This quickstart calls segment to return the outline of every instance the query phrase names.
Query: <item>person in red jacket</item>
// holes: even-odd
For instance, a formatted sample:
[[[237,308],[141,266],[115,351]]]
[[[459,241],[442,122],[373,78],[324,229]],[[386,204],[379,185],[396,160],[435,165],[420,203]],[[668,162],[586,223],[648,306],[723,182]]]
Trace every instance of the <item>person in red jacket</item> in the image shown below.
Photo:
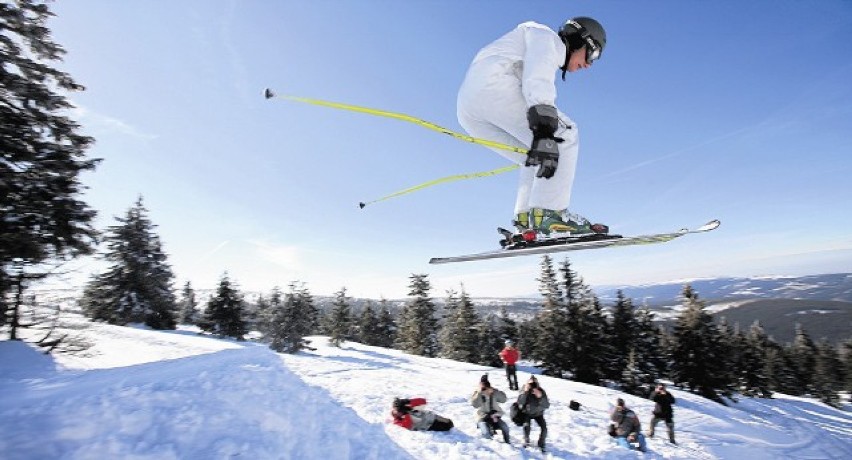
[[[395,425],[411,430],[420,431],[449,431],[454,425],[452,420],[438,415],[431,411],[426,410],[421,407],[427,404],[426,398],[394,398],[391,414]]]
[[[516,372],[516,364],[520,357],[520,353],[514,346],[514,342],[511,340],[506,340],[504,349],[499,352],[500,359],[505,363],[506,374],[510,390],[518,390],[518,384]]]

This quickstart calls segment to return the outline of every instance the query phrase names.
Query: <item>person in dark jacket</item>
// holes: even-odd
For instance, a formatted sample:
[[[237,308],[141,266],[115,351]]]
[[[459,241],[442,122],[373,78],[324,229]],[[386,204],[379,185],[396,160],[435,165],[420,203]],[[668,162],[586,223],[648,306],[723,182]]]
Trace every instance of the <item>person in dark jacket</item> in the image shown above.
[[[631,409],[627,408],[623,399],[618,398],[615,409],[613,411],[611,417],[612,424],[611,433],[618,444],[629,449],[633,449],[631,443],[638,443],[638,450],[646,452],[646,445],[644,436],[641,432],[641,425],[638,416]]]
[[[672,444],[676,444],[674,433],[673,410],[672,405],[675,404],[675,399],[666,389],[665,385],[660,383],[652,393],[650,399],[655,402],[655,407],[653,411],[653,416],[650,423],[649,437],[653,438],[656,426],[661,420],[665,422],[668,432],[669,440]]]
[[[438,415],[431,411],[426,410],[421,407],[427,404],[426,398],[395,398],[393,402],[391,413],[393,423],[398,426],[415,431],[449,431],[454,425],[452,420]]]
[[[523,427],[525,447],[530,445],[531,424],[534,419],[540,429],[540,433],[537,444],[543,453],[546,450],[545,443],[547,432],[547,427],[544,415],[545,410],[549,407],[549,400],[547,395],[543,388],[541,388],[535,376],[530,376],[529,380],[524,386],[523,391],[518,398],[517,403],[522,412],[527,416]]]

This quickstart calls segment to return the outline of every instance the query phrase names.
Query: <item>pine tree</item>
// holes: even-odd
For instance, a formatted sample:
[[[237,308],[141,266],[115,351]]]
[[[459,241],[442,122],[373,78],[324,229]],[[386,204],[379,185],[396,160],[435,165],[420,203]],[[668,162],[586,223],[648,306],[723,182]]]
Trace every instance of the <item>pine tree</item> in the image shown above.
[[[742,356],[741,366],[738,370],[739,376],[740,391],[747,396],[756,396],[764,398],[771,398],[771,392],[769,379],[766,374],[766,365],[770,339],[769,339],[759,322],[755,321],[750,328],[743,347],[744,352]]]
[[[346,296],[346,287],[335,293],[335,298],[330,315],[329,343],[336,347],[340,347],[344,341],[351,340],[353,323],[350,303],[351,299]]]
[[[391,348],[397,339],[397,329],[398,329],[395,317],[390,311],[387,299],[381,299],[378,324],[378,339],[376,345],[385,348]]]
[[[498,354],[503,347],[504,343],[500,336],[499,322],[496,316],[492,314],[488,314],[480,323],[478,333],[478,357],[477,362],[482,365],[493,367],[501,367],[503,364]]]
[[[182,291],[182,297],[178,305],[180,313],[180,323],[193,325],[197,323],[198,319],[197,303],[194,290],[193,289],[190,281],[187,281]]]
[[[616,301],[612,311],[612,317],[610,329],[611,333],[611,339],[609,342],[613,349],[613,359],[610,369],[609,375],[613,378],[618,378],[622,376],[627,365],[630,350],[635,347],[638,334],[638,326],[633,304],[632,299],[625,297],[624,292],[618,289]]]
[[[519,332],[517,322],[509,316],[505,306],[501,306],[498,317],[500,330],[500,337],[504,340],[511,340],[518,345],[519,339]]]
[[[838,408],[841,407],[840,391],[842,391],[844,375],[842,368],[842,363],[837,348],[823,339],[816,345],[817,353],[815,371],[813,378],[813,390],[816,396],[823,402]]]
[[[817,355],[818,353],[815,344],[800,323],[796,323],[795,328],[795,336],[792,344],[789,350],[789,355],[792,361],[794,371],[796,375],[796,380],[798,388],[794,395],[804,395],[810,393],[814,393],[814,383],[813,379],[816,368]]]
[[[725,366],[726,362],[724,356],[719,356],[718,351],[723,348],[718,329],[713,323],[712,318],[704,309],[704,303],[698,299],[697,295],[688,284],[684,289],[683,294],[685,308],[677,319],[673,334],[672,363],[672,377],[676,385],[685,385],[692,391],[712,400],[722,403],[720,392],[724,395],[730,394],[730,384]]]
[[[794,395],[801,394],[802,390],[789,351],[780,345],[770,340],[765,347],[766,358],[764,366],[764,374],[767,380],[768,386],[771,391]]]
[[[848,339],[841,344],[841,351],[840,353],[843,364],[844,382],[844,388],[847,393],[852,393],[852,339]]]
[[[158,237],[154,231],[156,226],[150,221],[140,195],[134,206],[129,209],[123,218],[117,217],[118,224],[109,227],[106,239],[108,249],[103,258],[111,264],[105,273],[95,275],[86,288],[80,304],[90,318],[120,325],[135,322],[142,322],[154,329],[174,329],[176,325],[177,306],[172,287],[173,275]]]
[[[460,298],[456,301],[454,291],[449,291],[447,303],[454,305],[441,330],[442,344],[441,356],[458,361],[472,363],[477,363],[480,359],[480,339],[479,334],[481,322],[479,317],[470,298],[462,286]]]
[[[236,338],[238,340],[242,340],[247,331],[243,316],[244,301],[242,295],[229,279],[228,274],[224,273],[221,279],[215,295],[209,300],[202,320],[199,325],[202,330],[219,336]]]
[[[655,375],[649,372],[648,366],[641,363],[640,359],[635,349],[631,349],[628,353],[628,358],[624,369],[619,379],[620,385],[622,390],[630,394],[644,397],[648,395],[655,382]]]
[[[0,3],[0,217],[0,328],[8,321],[17,321],[12,310],[14,300],[13,279],[26,267],[33,267],[49,261],[71,258],[92,253],[97,233],[91,225],[97,213],[80,199],[84,188],[78,179],[82,172],[94,170],[99,160],[85,159],[85,152],[95,139],[79,133],[80,125],[68,117],[72,105],[68,98],[69,93],[86,89],[67,74],[51,66],[63,60],[65,50],[53,40],[47,21],[53,14],[46,3],[28,0]]]
[[[280,296],[273,295],[270,301],[270,307],[272,318],[269,336],[270,348],[277,352],[296,353],[304,349],[313,350],[310,346],[310,341],[306,339],[317,327],[317,317],[318,313],[313,301],[313,297],[305,286],[294,282],[289,285],[289,291],[281,302]]]
[[[599,384],[608,372],[608,367],[614,354],[609,341],[607,320],[598,300],[589,287],[578,278],[577,282],[581,288],[580,295],[581,300],[575,321],[576,327],[574,331],[575,340],[572,360],[573,366],[572,370],[576,381],[591,384]],[[569,321],[569,325],[573,322]]]
[[[666,351],[666,334],[664,330],[655,324],[655,320],[654,313],[645,306],[635,312],[635,316],[637,331],[637,335],[634,341],[638,364],[648,373],[654,376],[655,380],[659,380],[662,376],[668,375],[669,361]]]
[[[435,316],[435,306],[429,294],[431,287],[426,274],[414,274],[410,276],[411,282],[409,295],[414,298],[406,304],[399,320],[397,340],[400,349],[411,354],[429,357],[436,357],[438,350],[437,334],[438,330],[438,322]]]
[[[543,297],[542,311],[536,316],[536,323],[537,327],[533,358],[539,361],[539,365],[545,375],[561,377],[569,370],[569,359],[568,350],[573,344],[573,337],[569,336],[567,316],[562,299],[558,278],[553,266],[551,258],[545,254],[540,265],[542,274],[536,279],[539,283],[539,290]]]

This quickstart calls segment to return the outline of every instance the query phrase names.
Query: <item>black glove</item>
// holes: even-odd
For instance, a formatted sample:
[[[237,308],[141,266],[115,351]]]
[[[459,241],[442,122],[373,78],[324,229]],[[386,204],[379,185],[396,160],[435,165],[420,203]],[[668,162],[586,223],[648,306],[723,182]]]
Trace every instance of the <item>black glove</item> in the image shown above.
[[[530,128],[533,133],[533,141],[526,160],[525,166],[539,166],[536,177],[549,179],[553,176],[557,168],[559,155],[558,144],[564,140],[555,136],[559,120],[556,107],[542,104],[530,108],[527,115]]]

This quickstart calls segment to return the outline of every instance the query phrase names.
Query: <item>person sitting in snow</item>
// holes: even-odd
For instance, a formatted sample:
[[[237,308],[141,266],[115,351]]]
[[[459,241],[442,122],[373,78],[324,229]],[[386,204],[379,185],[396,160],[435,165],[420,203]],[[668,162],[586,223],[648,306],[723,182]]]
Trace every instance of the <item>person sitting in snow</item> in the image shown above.
[[[470,399],[471,405],[476,408],[477,425],[482,434],[482,437],[490,439],[498,429],[502,432],[504,441],[510,445],[509,428],[505,421],[501,420],[504,412],[501,408],[499,404],[506,402],[507,398],[505,393],[492,387],[488,379],[487,373],[481,377],[479,387],[473,394]]]
[[[610,428],[610,433],[615,439],[618,444],[624,447],[632,449],[633,447],[631,443],[638,443],[638,451],[646,452],[646,445],[644,436],[641,432],[641,424],[638,417],[632,410],[627,408],[623,399],[618,398],[616,406],[611,415],[612,424]]]
[[[410,430],[419,431],[449,431],[454,425],[452,420],[438,415],[431,411],[421,408],[428,403],[425,398],[394,398],[391,413],[394,424]]]

